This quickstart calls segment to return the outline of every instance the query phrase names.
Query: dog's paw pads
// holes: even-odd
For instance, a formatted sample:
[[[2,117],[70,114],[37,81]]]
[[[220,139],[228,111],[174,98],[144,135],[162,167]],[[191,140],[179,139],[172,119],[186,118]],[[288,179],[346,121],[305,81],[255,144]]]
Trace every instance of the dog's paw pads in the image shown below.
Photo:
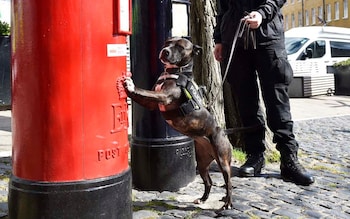
[[[135,86],[132,79],[130,77],[126,77],[124,81],[126,89],[130,92],[134,92],[135,90]]]
[[[222,210],[229,210],[233,208],[232,204],[230,204],[226,203],[221,209]]]
[[[200,200],[202,199],[197,199],[192,202],[195,204],[199,204],[204,203]]]

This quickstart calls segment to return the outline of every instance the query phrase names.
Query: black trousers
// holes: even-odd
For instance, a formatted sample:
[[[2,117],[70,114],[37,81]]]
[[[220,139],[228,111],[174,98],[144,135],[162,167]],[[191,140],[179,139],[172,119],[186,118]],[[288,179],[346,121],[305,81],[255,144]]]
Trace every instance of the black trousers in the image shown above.
[[[260,46],[256,49],[245,49],[238,46],[235,50],[232,61],[229,68],[227,79],[231,86],[232,92],[235,97],[236,102],[242,123],[244,127],[261,125],[265,127],[265,121],[263,113],[259,105],[259,92],[261,92],[266,110],[266,118],[267,124],[274,134],[273,140],[282,155],[295,154],[298,149],[298,144],[293,133],[293,122],[291,116],[288,92],[288,87],[293,77],[293,71],[287,59],[287,55],[284,47],[284,43],[281,42],[276,44],[262,47]],[[250,132],[244,133],[245,151],[249,154],[262,153],[265,149],[265,128]],[[230,47],[223,45],[223,50],[224,60],[223,66],[227,65]],[[259,78],[261,90],[259,88],[257,78]]]

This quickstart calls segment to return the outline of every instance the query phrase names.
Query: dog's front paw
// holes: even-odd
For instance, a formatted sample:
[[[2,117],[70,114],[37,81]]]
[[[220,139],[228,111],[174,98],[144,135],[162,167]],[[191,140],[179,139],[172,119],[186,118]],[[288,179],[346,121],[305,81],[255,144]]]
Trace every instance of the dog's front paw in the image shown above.
[[[206,200],[205,198],[205,200],[201,198],[199,198],[193,201],[194,204],[203,204]]]
[[[124,83],[124,87],[130,92],[134,92],[135,90],[135,86],[133,80],[129,77],[125,77]]]

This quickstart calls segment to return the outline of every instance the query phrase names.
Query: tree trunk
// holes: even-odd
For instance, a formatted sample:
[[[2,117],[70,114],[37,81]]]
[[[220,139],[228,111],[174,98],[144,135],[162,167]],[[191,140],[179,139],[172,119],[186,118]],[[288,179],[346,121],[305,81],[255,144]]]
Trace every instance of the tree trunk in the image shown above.
[[[229,127],[237,127],[240,125],[237,122],[238,115],[235,109],[235,105],[231,96],[231,92],[227,83],[223,83],[221,72],[220,63],[215,60],[213,53],[214,45],[213,36],[213,32],[216,22],[215,18],[216,12],[216,0],[204,0],[200,1],[191,1],[190,24],[192,42],[202,47],[202,53],[194,59],[194,77],[197,82],[205,86],[207,90],[207,94],[209,110],[214,114],[220,127],[224,128]],[[232,144],[236,146],[240,145],[238,135],[234,134],[229,136]],[[223,95],[224,92],[225,98]]]
[[[225,123],[224,110],[223,104],[224,104],[222,92],[222,82],[219,63],[215,59],[213,53],[214,44],[213,39],[213,31],[215,23],[216,0],[205,0],[201,1],[191,1],[191,14],[190,12],[191,34],[192,42],[202,47],[202,53],[194,59],[194,76],[196,81],[200,84],[206,86],[209,109],[215,116],[220,127],[225,128]]]

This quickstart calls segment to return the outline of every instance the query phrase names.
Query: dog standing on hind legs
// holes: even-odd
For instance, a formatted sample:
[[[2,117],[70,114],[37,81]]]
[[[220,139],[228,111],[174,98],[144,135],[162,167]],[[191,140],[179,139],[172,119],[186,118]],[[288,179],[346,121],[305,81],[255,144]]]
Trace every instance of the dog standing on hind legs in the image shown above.
[[[211,189],[212,183],[209,173],[209,166],[215,159],[225,179],[226,195],[222,209],[228,209],[232,207],[231,165],[231,153],[232,147],[227,137],[224,132],[217,124],[212,114],[206,109],[196,83],[194,82],[192,74],[193,60],[193,56],[198,54],[202,48],[193,44],[185,38],[174,37],[167,40],[159,54],[159,58],[164,65],[164,71],[158,79],[153,90],[147,90],[136,87],[130,77],[125,77],[124,86],[128,95],[132,100],[145,107],[151,110],[159,109],[162,115],[168,124],[181,133],[194,139],[197,165],[198,172],[203,180],[205,188],[203,196],[193,202],[198,204],[207,200]]]

